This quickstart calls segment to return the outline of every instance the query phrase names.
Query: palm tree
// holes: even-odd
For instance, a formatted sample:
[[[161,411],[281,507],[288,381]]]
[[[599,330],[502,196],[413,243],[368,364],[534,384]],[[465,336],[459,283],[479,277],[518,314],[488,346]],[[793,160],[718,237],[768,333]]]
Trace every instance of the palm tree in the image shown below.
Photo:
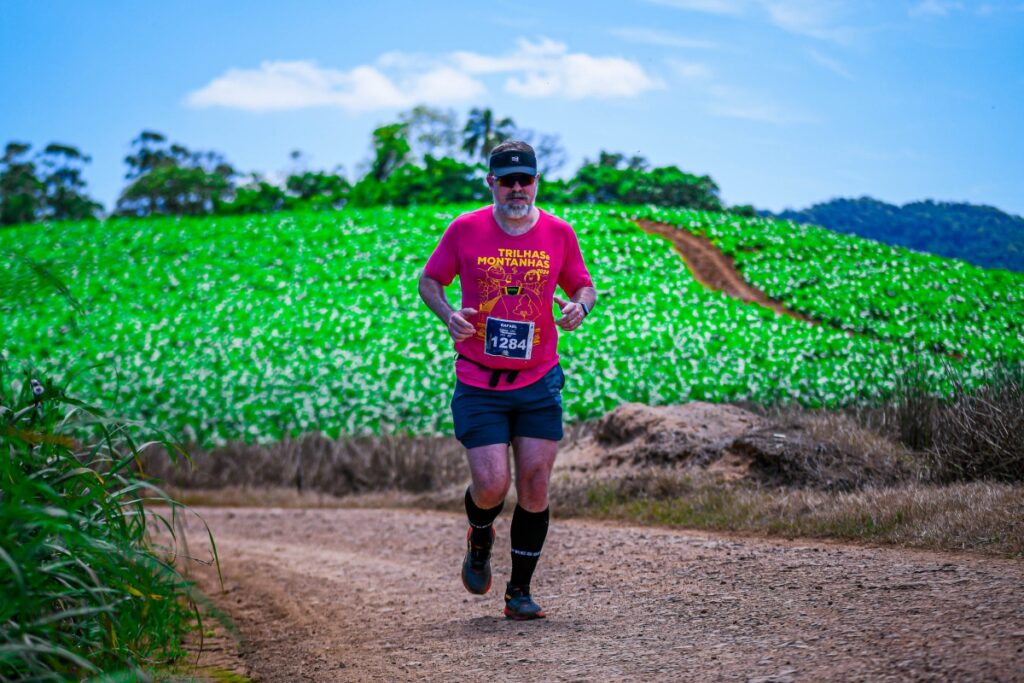
[[[463,149],[471,159],[476,158],[488,159],[492,149],[502,142],[512,137],[517,127],[511,118],[505,118],[495,123],[494,115],[490,108],[473,108],[469,113],[467,121],[463,131]]]

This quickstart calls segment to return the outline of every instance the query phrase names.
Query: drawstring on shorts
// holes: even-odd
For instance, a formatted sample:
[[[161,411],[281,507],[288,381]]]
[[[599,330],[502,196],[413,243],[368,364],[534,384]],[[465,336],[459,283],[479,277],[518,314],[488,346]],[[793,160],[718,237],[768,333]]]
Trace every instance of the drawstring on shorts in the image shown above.
[[[502,373],[506,373],[506,383],[510,384],[514,383],[519,373],[519,370],[495,369],[484,365],[458,352],[457,358],[471,363],[484,370],[490,371],[491,375],[489,381],[489,387],[493,389],[496,388],[500,380]]]

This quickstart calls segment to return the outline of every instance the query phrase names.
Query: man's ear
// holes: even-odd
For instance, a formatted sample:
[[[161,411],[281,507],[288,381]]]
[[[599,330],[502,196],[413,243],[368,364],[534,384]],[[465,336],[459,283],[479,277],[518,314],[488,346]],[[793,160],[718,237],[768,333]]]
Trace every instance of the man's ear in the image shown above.
[[[494,180],[494,176],[490,174],[489,174],[485,177],[485,181],[488,187],[493,190]]]

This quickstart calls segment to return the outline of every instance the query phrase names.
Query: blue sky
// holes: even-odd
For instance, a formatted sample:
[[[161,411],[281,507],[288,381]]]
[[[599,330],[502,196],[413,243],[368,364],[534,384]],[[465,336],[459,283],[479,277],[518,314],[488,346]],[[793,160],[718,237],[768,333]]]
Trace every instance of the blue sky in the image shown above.
[[[714,177],[726,202],[770,209],[799,208],[835,197],[870,195],[896,204],[926,198],[989,204],[1021,216],[1024,209],[1024,0],[961,1],[731,0],[624,0],[614,3],[580,2],[177,2],[173,3],[4,0],[0,4],[0,142],[27,141],[38,149],[52,141],[74,144],[94,158],[85,175],[92,193],[109,208],[122,188],[129,143],[142,129],[155,129],[193,149],[216,149],[238,168],[274,176],[290,169],[289,151],[300,148],[314,169],[343,165],[350,177],[368,156],[370,131],[418,103],[455,109],[463,118],[471,106],[488,106],[525,128],[559,135],[570,156],[564,174],[603,149],[647,156],[652,162]]]

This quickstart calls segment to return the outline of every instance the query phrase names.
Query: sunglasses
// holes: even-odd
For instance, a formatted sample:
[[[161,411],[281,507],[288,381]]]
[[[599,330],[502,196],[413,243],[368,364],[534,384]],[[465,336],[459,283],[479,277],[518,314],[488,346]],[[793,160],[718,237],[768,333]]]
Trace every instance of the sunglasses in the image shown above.
[[[526,174],[515,173],[495,178],[497,184],[504,188],[513,188],[517,183],[523,188],[531,186],[535,181],[537,177]]]

